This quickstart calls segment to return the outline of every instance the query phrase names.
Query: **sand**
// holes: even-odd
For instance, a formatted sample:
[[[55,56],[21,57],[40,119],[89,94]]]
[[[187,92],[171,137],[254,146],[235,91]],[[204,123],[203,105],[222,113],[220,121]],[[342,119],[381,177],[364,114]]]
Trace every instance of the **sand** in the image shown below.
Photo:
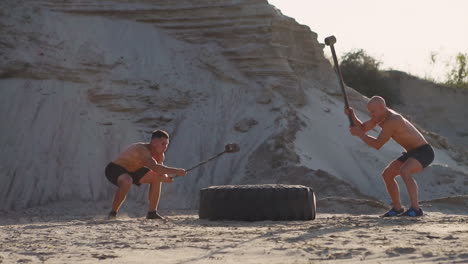
[[[105,215],[108,205],[104,203],[75,203],[69,202],[0,214],[0,263],[223,263],[391,263],[468,263],[468,215],[464,214],[441,213],[441,203],[425,204],[426,215],[419,218],[380,218],[379,214],[384,210],[362,205],[362,212],[370,213],[363,215],[354,209],[353,213],[332,214],[326,213],[330,208],[318,209],[317,219],[312,221],[268,221],[252,222],[200,220],[196,211],[162,211],[168,221],[144,219],[145,204],[128,201],[122,209],[117,220],[106,220]],[[464,197],[462,203],[466,203],[468,198]],[[467,205],[458,203],[459,208]],[[449,201],[454,207],[457,203]],[[333,208],[339,208],[337,202]]]

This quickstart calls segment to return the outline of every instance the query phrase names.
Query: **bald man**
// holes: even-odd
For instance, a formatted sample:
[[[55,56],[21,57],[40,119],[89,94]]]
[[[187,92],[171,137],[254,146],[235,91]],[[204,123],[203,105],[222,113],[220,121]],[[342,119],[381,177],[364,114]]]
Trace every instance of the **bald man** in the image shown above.
[[[361,122],[357,117],[352,108],[345,109],[345,114],[350,115],[354,125],[350,127],[350,132],[353,136],[357,136],[368,145],[378,150],[391,138],[403,147],[405,151],[400,157],[390,163],[384,170],[382,174],[386,187],[387,191],[391,198],[394,206],[382,217],[405,216],[415,217],[423,215],[423,210],[419,207],[418,194],[418,186],[412,175],[420,172],[426,167],[434,161],[434,151],[422,134],[406,119],[398,113],[387,107],[384,99],[379,96],[373,96],[367,104],[367,108],[372,118],[365,122]],[[394,178],[399,175],[402,177],[411,201],[411,207],[405,211],[400,201],[400,194],[398,185]],[[378,125],[382,128],[380,134],[375,138],[366,134],[366,133]]]

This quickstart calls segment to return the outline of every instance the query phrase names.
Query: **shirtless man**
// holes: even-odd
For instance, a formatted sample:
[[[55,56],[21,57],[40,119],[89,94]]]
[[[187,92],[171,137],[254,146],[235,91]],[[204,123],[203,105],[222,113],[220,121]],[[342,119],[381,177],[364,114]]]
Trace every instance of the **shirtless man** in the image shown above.
[[[376,149],[380,149],[391,137],[406,150],[400,157],[390,163],[384,170],[382,175],[388,192],[393,202],[393,208],[383,215],[383,217],[403,216],[422,216],[424,211],[419,207],[418,194],[418,186],[412,175],[421,171],[431,163],[434,159],[434,151],[420,132],[407,120],[401,115],[387,107],[384,98],[377,96],[373,96],[369,101],[367,107],[372,119],[362,123],[356,116],[352,108],[345,109],[346,115],[351,115],[354,125],[350,127],[351,134],[358,137],[368,145]],[[399,175],[401,176],[406,186],[411,202],[411,207],[405,212],[401,204],[400,199],[399,187],[394,178]],[[377,138],[368,135],[365,133],[375,128],[378,124],[382,129]]]
[[[112,183],[118,187],[113,199],[112,210],[109,214],[110,219],[115,218],[117,213],[125,198],[131,185],[134,184],[138,186],[142,184],[150,184],[148,196],[149,201],[147,219],[164,219],[156,211],[159,201],[162,182],[170,183],[174,180],[166,174],[174,174],[178,176],[186,176],[186,170],[164,166],[165,152],[169,143],[169,134],[161,130],[157,130],[152,133],[151,141],[148,143],[136,143],[131,145],[121,153],[116,159],[109,163],[105,169],[106,178]]]

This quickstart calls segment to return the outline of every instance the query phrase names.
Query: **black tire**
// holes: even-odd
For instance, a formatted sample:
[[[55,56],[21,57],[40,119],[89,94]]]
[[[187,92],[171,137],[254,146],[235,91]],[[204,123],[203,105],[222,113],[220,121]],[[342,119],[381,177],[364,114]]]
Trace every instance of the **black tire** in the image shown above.
[[[264,185],[236,185],[214,186],[200,190],[200,197],[199,215],[200,219],[219,220],[261,221],[265,220],[313,220],[316,216],[316,199],[313,190],[309,187],[298,185],[288,185],[266,184]]]

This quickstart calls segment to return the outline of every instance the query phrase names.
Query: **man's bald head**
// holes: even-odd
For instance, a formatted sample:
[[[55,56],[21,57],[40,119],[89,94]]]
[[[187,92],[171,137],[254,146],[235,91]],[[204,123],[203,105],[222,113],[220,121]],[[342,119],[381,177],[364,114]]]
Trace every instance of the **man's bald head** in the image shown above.
[[[372,105],[375,106],[382,107],[386,108],[386,104],[385,99],[379,96],[373,96],[370,100],[369,99],[368,106]]]
[[[387,110],[385,99],[379,96],[373,96],[369,101],[367,105],[368,111],[370,112],[372,120],[377,123],[381,122],[385,117]]]

